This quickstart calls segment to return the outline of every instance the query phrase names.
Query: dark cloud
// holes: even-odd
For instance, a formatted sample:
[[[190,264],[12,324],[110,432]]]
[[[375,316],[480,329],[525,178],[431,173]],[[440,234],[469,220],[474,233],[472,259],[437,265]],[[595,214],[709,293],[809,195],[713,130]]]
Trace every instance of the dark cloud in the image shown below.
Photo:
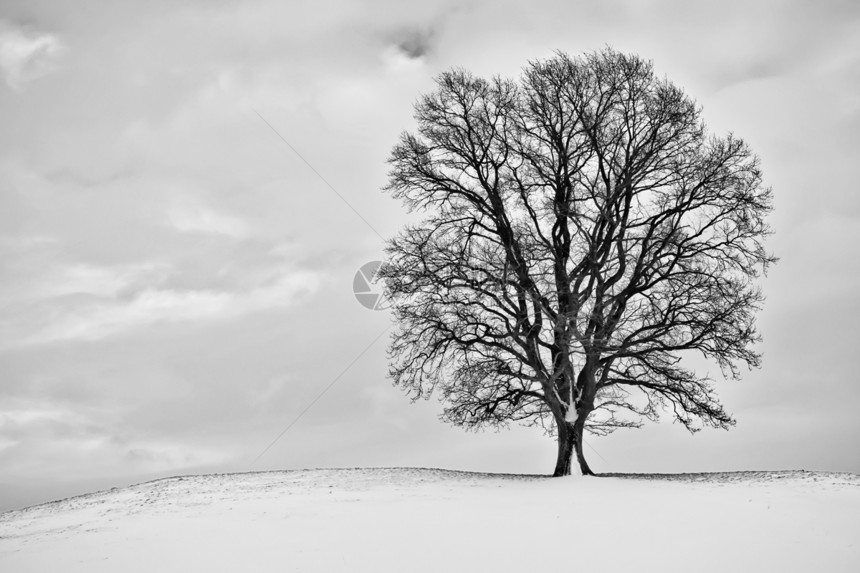
[[[414,29],[406,31],[400,33],[396,41],[396,46],[400,52],[411,59],[416,59],[424,57],[433,49],[434,29],[430,28],[424,29]]]

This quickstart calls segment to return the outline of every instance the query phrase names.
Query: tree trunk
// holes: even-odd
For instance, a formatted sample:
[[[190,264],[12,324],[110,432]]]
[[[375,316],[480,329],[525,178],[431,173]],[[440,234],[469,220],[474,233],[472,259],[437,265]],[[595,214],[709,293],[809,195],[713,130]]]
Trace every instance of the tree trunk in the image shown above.
[[[589,466],[584,456],[583,449],[583,445],[584,427],[587,416],[581,414],[573,426],[573,441],[576,454],[582,475],[595,475]]]
[[[583,437],[585,420],[585,416],[581,416],[573,425],[563,420],[557,422],[558,446],[557,460],[553,476],[557,477],[571,475],[572,462],[574,451],[576,456],[582,475],[594,475],[593,471],[589,467],[583,453]]]
[[[571,467],[572,455],[574,451],[573,430],[573,426],[562,420],[557,423],[558,448],[557,461],[555,469],[553,473],[553,477],[557,477],[566,476],[571,474]]]

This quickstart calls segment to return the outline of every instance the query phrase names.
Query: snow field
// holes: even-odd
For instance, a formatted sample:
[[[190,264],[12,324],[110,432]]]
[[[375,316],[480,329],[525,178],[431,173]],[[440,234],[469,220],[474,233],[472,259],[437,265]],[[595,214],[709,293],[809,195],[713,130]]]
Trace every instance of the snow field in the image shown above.
[[[755,472],[651,476],[549,478],[418,469],[350,469],[346,470],[311,470],[170,478],[0,514],[0,569],[3,573],[57,571],[116,572],[230,571],[375,572],[537,571],[542,569],[612,571],[822,571],[860,571],[860,475],[801,472]]]

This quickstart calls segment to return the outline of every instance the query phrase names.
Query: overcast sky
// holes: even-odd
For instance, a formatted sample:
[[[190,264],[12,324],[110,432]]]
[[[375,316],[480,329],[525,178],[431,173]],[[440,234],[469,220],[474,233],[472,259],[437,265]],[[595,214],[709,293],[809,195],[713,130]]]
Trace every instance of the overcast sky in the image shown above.
[[[717,133],[736,132],[759,154],[776,203],[770,247],[782,259],[763,283],[769,301],[760,318],[765,366],[739,382],[719,383],[720,397],[739,422],[731,431],[704,430],[693,437],[671,421],[588,441],[587,453],[594,471],[698,471],[752,469],[816,469],[860,472],[859,455],[860,193],[856,172],[860,158],[860,5],[855,0],[815,2],[721,1],[708,8],[692,2],[410,2],[42,1],[3,0],[0,17],[0,510],[166,475],[328,466],[405,465],[548,474],[554,465],[555,443],[533,428],[470,434],[439,423],[434,401],[412,405],[385,377],[388,312],[367,310],[352,296],[353,276],[362,264],[382,258],[383,242],[408,220],[402,206],[380,191],[386,180],[386,157],[401,131],[412,127],[412,104],[442,70],[458,65],[481,75],[516,75],[528,61],[562,50],[574,55],[608,45],[645,56],[703,106],[705,122]],[[255,462],[256,458],[334,380],[335,384]]]

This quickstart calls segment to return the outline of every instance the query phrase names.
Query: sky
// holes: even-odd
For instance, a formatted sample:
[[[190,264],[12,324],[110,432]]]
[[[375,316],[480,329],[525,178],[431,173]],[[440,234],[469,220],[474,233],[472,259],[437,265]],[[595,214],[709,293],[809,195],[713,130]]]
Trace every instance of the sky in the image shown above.
[[[469,433],[439,423],[436,399],[413,404],[388,381],[385,349],[392,317],[384,310],[366,309],[353,295],[353,278],[362,265],[382,258],[384,243],[410,219],[403,206],[384,193],[388,154],[402,131],[413,128],[412,105],[442,71],[461,66],[479,75],[516,77],[528,62],[561,50],[573,55],[609,46],[645,57],[701,105],[705,122],[715,134],[736,133],[757,153],[776,200],[769,247],[781,260],[761,283],[769,300],[759,319],[764,365],[737,382],[718,380],[718,394],[738,423],[731,431],[705,430],[693,436],[671,420],[587,441],[586,453],[595,472],[797,469],[860,472],[860,386],[857,373],[860,336],[860,199],[855,172],[860,152],[860,5],[853,1],[635,2],[490,1],[400,2],[153,1],[140,2],[4,0],[0,13],[0,394],[0,510],[169,475],[315,467],[412,466],[523,473],[551,472],[556,444],[535,428]]]

